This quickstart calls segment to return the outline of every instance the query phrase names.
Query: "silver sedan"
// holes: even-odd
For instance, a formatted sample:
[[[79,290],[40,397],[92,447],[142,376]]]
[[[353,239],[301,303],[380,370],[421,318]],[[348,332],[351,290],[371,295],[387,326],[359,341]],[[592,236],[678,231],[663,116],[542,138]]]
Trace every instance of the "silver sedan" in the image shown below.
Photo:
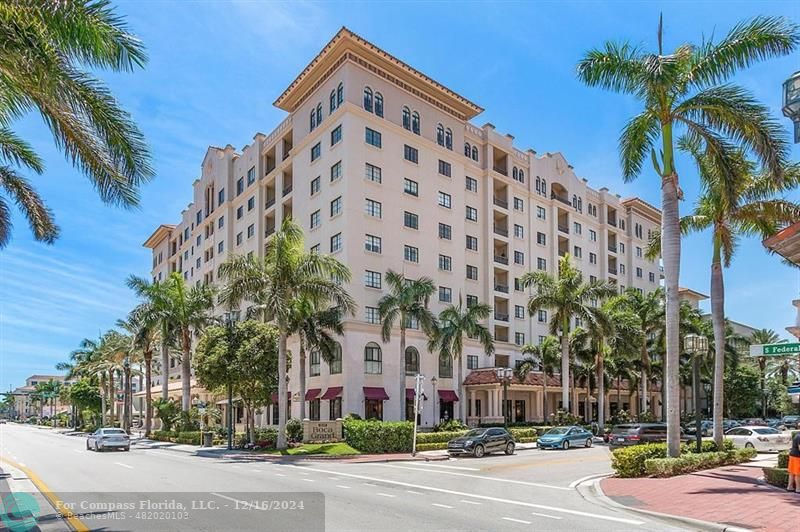
[[[732,428],[725,433],[725,437],[733,442],[734,446],[738,448],[753,448],[760,452],[771,451],[778,451],[790,448],[791,438],[791,433],[783,433],[773,428],[762,426],[744,426]]]
[[[126,451],[130,451],[130,439],[128,435],[124,430],[117,428],[100,428],[87,437],[86,446],[86,450],[102,451],[108,449],[122,449]]]

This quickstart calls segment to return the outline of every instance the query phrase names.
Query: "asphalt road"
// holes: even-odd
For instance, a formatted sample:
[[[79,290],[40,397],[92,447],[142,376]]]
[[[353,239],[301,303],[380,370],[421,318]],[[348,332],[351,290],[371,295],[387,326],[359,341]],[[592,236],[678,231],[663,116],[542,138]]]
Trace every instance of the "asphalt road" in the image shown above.
[[[85,439],[27,426],[11,424],[0,425],[0,455],[32,471],[64,502],[76,505],[75,513],[87,513],[83,521],[90,529],[111,530],[367,530],[667,530],[664,524],[635,515],[587,503],[572,486],[582,477],[610,472],[608,449],[601,447],[563,451],[520,450],[515,456],[494,455],[478,459],[465,458],[439,462],[404,462],[359,464],[328,461],[308,461],[283,463],[199,457],[171,450],[134,448],[129,452],[92,452],[85,450]],[[146,499],[164,502],[164,507],[134,512],[109,512],[103,504]],[[174,501],[190,511],[175,510]]]

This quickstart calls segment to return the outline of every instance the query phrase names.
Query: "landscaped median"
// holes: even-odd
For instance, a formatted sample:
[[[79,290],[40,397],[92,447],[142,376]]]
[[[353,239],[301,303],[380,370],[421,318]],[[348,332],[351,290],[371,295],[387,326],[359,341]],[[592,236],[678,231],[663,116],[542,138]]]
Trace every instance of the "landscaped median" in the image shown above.
[[[666,443],[659,443],[640,445],[615,450],[612,454],[612,467],[619,478],[631,478],[647,476],[660,477],[668,477],[690,473],[696,471],[745,462],[755,457],[757,453],[754,449],[734,449],[731,441],[724,440],[723,449],[719,451],[713,441],[703,441],[701,448],[701,452],[697,454],[695,445],[683,444],[681,456],[676,458],[667,458],[667,448]]]
[[[764,475],[764,480],[769,484],[784,489],[788,486],[788,464],[789,456],[787,451],[782,451],[778,454],[777,467],[771,468],[762,468]]]

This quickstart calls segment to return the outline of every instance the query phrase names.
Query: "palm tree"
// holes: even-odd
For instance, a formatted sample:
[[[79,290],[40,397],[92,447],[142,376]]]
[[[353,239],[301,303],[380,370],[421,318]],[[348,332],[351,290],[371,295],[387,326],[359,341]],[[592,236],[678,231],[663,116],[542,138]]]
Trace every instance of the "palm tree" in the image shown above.
[[[773,329],[759,329],[752,333],[749,340],[751,344],[773,344],[781,341],[779,336]],[[756,358],[759,369],[761,380],[760,384],[762,401],[762,417],[766,418],[766,406],[767,406],[765,389],[767,365],[767,357],[762,355]]]
[[[138,187],[154,175],[142,134],[108,89],[87,71],[93,70],[130,71],[144,65],[146,57],[142,43],[127,30],[124,21],[107,2],[84,0],[71,2],[41,0],[36,2],[10,2],[3,5],[0,20],[0,71],[0,92],[3,101],[0,117],[0,189],[18,205],[27,219],[36,240],[48,243],[54,242],[59,232],[51,212],[28,180],[21,176],[15,167],[22,167],[41,175],[45,165],[31,145],[8,128],[10,123],[32,111],[38,112],[53,135],[56,144],[93,184],[104,202],[129,208],[138,204]],[[0,196],[0,249],[10,241],[11,212],[6,198]]]
[[[578,318],[588,325],[602,318],[598,308],[593,305],[617,293],[614,284],[600,281],[584,282],[581,272],[575,268],[568,253],[559,260],[557,277],[543,271],[529,272],[522,276],[521,282],[524,287],[532,286],[536,288],[536,293],[529,298],[528,309],[531,316],[541,309],[547,309],[551,312],[550,323],[550,334],[559,336],[561,345],[561,376],[562,402],[564,410],[570,411],[570,401],[568,385],[570,372],[569,367],[570,362],[569,339],[570,323],[574,318]]]
[[[145,407],[144,418],[145,437],[149,437],[151,431],[153,410],[151,389],[152,383],[152,361],[154,349],[159,340],[157,321],[153,320],[147,304],[141,304],[128,314],[127,320],[118,320],[117,325],[131,335],[134,349],[141,354],[141,359],[144,364],[145,380]]]
[[[633,395],[633,384],[632,377],[634,374],[633,361],[635,357],[628,353],[612,350],[606,358],[605,363],[606,371],[610,381],[615,382],[616,396],[617,412],[623,410],[621,399],[621,386],[623,378],[629,382],[629,394]]]
[[[378,307],[379,318],[381,322],[381,333],[383,342],[390,341],[393,327],[398,324],[400,329],[400,347],[398,391],[399,419],[403,419],[405,414],[406,378],[403,368],[405,367],[406,330],[413,321],[417,323],[429,339],[435,337],[437,325],[435,315],[428,309],[429,299],[436,290],[433,280],[427,277],[422,277],[418,279],[408,279],[401,273],[390,270],[386,272],[385,280],[390,292],[379,300]]]
[[[450,304],[439,314],[438,325],[428,345],[428,350],[442,358],[453,360],[457,368],[456,374],[458,393],[460,398],[458,415],[462,422],[466,420],[464,408],[466,397],[463,388],[463,360],[464,336],[477,341],[487,355],[491,355],[494,351],[493,337],[489,331],[481,322],[489,317],[492,309],[489,305],[479,303],[464,306],[460,293],[458,306]]]
[[[355,308],[355,303],[342,284],[350,281],[350,270],[332,256],[305,252],[303,230],[296,222],[288,218],[283,221],[280,229],[269,240],[264,258],[241,256],[232,257],[220,267],[220,278],[226,283],[219,298],[230,308],[236,308],[243,300],[255,302],[250,311],[258,313],[266,322],[273,322],[279,330],[278,401],[280,413],[277,441],[277,449],[286,449],[286,435],[285,431],[287,404],[287,340],[291,333],[293,311],[297,298],[308,297],[317,301],[325,301],[339,308],[343,314],[351,314]]]
[[[528,344],[522,346],[521,351],[525,358],[522,359],[516,369],[516,376],[523,383],[527,375],[531,371],[540,368],[542,375],[543,407],[543,421],[547,421],[548,417],[547,390],[547,378],[553,375],[560,359],[559,344],[559,340],[554,336],[547,335],[538,345]]]
[[[743,88],[725,82],[738,70],[763,59],[791,54],[800,42],[800,28],[782,18],[758,17],[737,25],[719,42],[705,41],[700,45],[683,44],[672,53],[664,54],[662,24],[659,20],[657,52],[647,52],[628,43],[606,43],[605,48],[589,51],[577,66],[578,77],[589,86],[596,86],[636,97],[644,109],[626,125],[620,136],[619,149],[624,179],[631,180],[638,176],[648,154],[660,179],[662,194],[662,241],[666,294],[666,371],[668,442],[668,457],[680,455],[679,382],[679,306],[680,230],[679,201],[682,197],[675,160],[677,130],[682,129],[694,138],[702,138],[709,148],[709,155],[724,169],[732,167],[730,138],[755,155],[774,176],[780,176],[788,155],[788,144],[780,126],[771,118],[769,109],[761,105]]]

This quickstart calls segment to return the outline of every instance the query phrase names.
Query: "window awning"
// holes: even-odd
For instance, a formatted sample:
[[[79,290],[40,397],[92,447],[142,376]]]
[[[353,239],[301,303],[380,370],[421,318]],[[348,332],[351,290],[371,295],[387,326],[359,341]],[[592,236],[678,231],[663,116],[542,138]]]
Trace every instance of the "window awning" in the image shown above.
[[[406,399],[409,400],[414,400],[415,396],[415,390],[412,388],[407,388],[406,391]]]
[[[364,398],[367,400],[379,400],[381,401],[390,399],[388,395],[383,387],[363,387]]]
[[[320,399],[324,400],[331,400],[341,396],[343,388],[341,385],[336,387],[329,387]]]
[[[306,391],[305,398],[306,401],[311,401],[317,398],[321,392],[321,389],[315,388],[313,389],[309,389]]]
[[[271,393],[271,402],[273,403],[277,403],[278,401],[278,395],[277,393],[273,393],[272,395]],[[287,401],[291,402],[291,392],[287,391]]]
[[[444,402],[454,402],[460,400],[454,390],[445,390],[439,389],[438,393],[440,400]]]

